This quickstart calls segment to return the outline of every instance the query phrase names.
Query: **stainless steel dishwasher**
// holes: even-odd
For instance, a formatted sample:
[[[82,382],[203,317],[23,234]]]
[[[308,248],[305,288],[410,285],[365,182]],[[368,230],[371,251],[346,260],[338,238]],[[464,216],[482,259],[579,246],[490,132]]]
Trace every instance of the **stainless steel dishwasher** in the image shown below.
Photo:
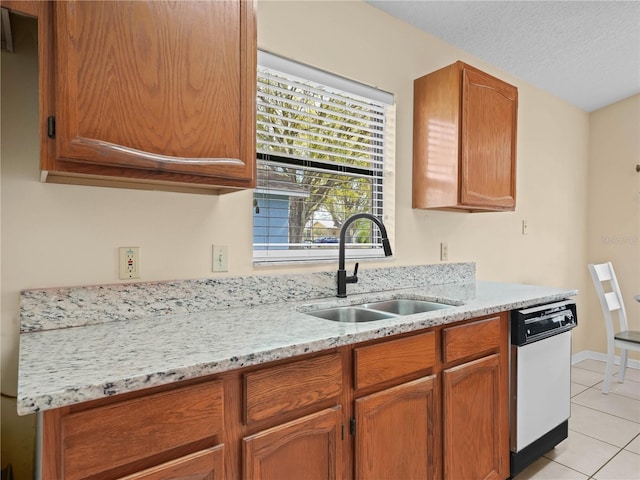
[[[577,325],[576,304],[571,299],[519,310],[511,311],[511,372],[510,433],[511,456],[510,474],[514,476],[566,438],[568,433],[568,420],[570,415],[571,331]]]

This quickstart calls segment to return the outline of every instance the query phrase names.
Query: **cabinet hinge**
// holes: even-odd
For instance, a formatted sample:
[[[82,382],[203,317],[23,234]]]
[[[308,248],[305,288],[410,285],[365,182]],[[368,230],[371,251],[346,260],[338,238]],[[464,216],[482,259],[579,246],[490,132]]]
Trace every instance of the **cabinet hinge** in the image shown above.
[[[55,117],[50,115],[47,119],[47,131],[48,137],[52,139],[55,138]]]
[[[341,440],[344,440],[344,423],[342,423],[341,426]]]
[[[350,420],[350,433],[351,435],[355,435],[356,433],[356,420],[353,416]]]

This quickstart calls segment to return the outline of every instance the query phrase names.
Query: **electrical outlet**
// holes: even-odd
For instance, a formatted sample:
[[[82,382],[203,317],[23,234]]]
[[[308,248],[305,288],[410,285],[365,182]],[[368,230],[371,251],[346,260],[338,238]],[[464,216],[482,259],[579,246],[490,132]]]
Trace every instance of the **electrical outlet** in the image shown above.
[[[442,242],[440,246],[440,260],[443,261],[448,261],[448,245],[446,242]]]
[[[140,247],[119,247],[119,279],[136,279],[140,278]]]
[[[213,245],[212,250],[213,254],[212,259],[212,272],[224,272],[228,271],[228,247],[224,245]]]

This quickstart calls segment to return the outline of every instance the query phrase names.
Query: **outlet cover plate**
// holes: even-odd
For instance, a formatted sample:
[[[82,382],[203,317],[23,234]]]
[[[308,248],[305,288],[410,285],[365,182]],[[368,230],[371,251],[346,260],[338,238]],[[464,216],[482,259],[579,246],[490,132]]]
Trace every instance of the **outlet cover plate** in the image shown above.
[[[140,279],[140,247],[119,247],[119,279]]]

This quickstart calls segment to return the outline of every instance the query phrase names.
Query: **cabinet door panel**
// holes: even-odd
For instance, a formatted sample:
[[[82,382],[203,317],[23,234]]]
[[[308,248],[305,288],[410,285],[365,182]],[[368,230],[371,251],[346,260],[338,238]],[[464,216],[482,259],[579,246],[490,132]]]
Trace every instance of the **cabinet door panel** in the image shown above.
[[[516,89],[488,75],[474,69],[464,68],[463,73],[462,127],[461,156],[460,200],[463,205],[484,206],[515,207],[515,172],[517,113]]]
[[[357,479],[432,479],[436,477],[437,465],[435,422],[436,397],[435,392],[435,375],[404,384],[355,400],[356,432],[355,465]]]
[[[224,480],[224,464],[223,455],[224,449],[222,444],[220,446],[190,455],[149,469],[139,473],[120,478],[120,480]]]
[[[245,45],[240,22],[246,2],[232,1],[199,2],[135,1],[101,2],[67,1],[56,3],[56,147],[58,159],[94,164],[203,175],[251,178],[254,160],[247,158],[244,148],[245,122],[254,120],[241,115],[248,97],[243,97],[247,72],[242,49]]]
[[[473,479],[502,479],[508,476],[508,420],[508,412],[507,408],[508,392],[504,387],[499,353],[443,371],[444,467],[444,480]]]
[[[248,480],[274,480],[291,479],[320,480],[338,480],[342,478],[342,444],[341,435],[342,413],[340,407],[334,407],[264,431],[243,440],[244,458],[244,468],[243,479]]]

